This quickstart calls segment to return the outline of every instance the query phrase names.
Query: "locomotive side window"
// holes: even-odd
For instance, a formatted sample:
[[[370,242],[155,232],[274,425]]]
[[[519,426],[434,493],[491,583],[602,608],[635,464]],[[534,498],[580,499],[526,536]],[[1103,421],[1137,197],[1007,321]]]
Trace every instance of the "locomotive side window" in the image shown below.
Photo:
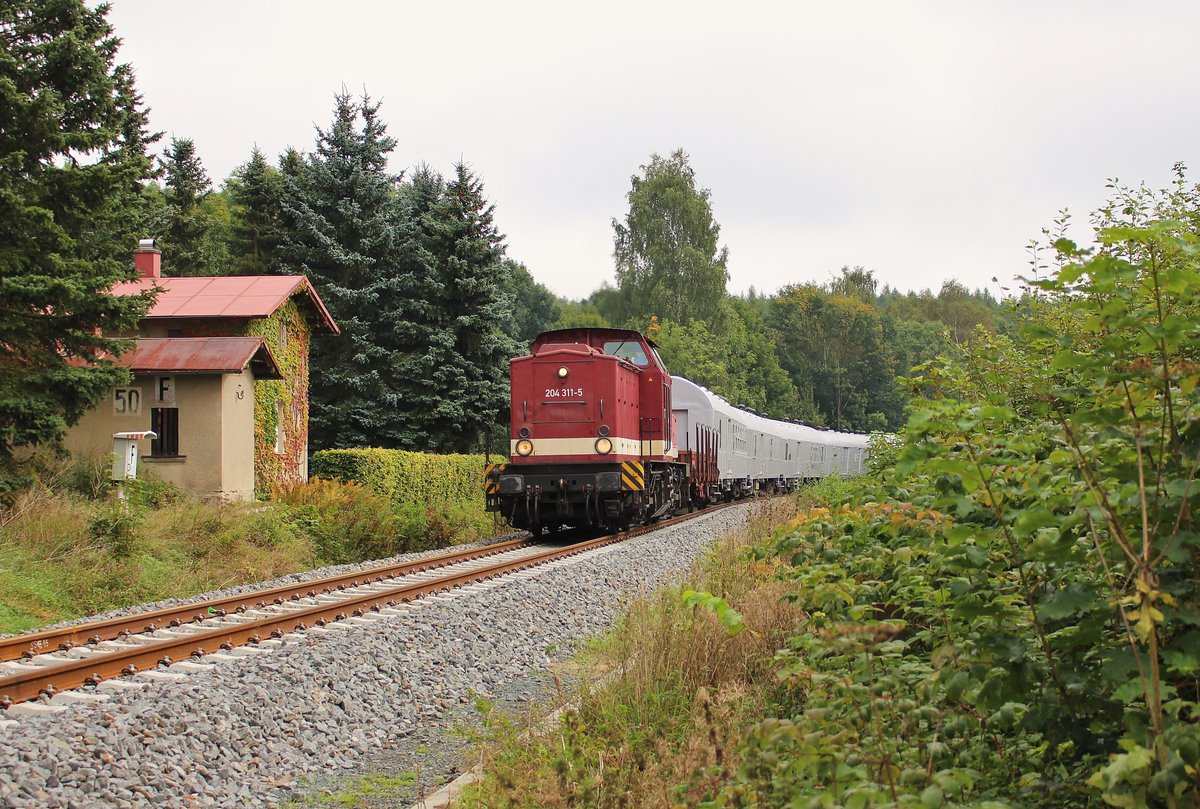
[[[659,368],[665,372],[666,370],[666,364],[662,360],[660,355],[655,347],[651,346],[651,352]]]
[[[639,342],[627,340],[612,340],[604,343],[603,348],[604,353],[630,360],[639,367],[646,367],[651,363],[642,346]]]
[[[672,446],[671,415],[671,389],[667,384],[663,384],[663,389],[664,425],[663,429],[664,433],[664,452],[670,450]]]

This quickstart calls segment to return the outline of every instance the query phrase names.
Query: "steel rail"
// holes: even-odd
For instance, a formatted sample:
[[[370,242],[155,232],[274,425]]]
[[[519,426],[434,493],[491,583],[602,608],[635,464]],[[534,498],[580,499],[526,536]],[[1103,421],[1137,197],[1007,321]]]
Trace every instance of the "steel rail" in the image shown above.
[[[208,600],[152,610],[89,623],[0,638],[0,662],[14,661],[57,650],[67,651],[78,646],[95,644],[108,640],[117,640],[132,634],[182,626],[221,616],[242,608],[261,607],[370,583],[496,554],[533,544],[532,540],[524,538],[481,547],[466,548],[413,560]]]
[[[336,602],[294,606],[285,613],[266,616],[238,616],[239,622],[215,627],[196,627],[194,632],[164,639],[144,639],[134,647],[110,651],[97,650],[83,658],[37,666],[30,665],[27,670],[0,676],[0,708],[115,677],[131,675],[141,670],[175,662],[175,658],[200,660],[206,654],[231,650],[240,645],[261,642],[266,637],[281,638],[286,634],[380,611],[425,595],[483,581],[613,544],[714,512],[726,506],[719,506],[624,532],[547,550],[525,557],[428,580],[354,594]]]

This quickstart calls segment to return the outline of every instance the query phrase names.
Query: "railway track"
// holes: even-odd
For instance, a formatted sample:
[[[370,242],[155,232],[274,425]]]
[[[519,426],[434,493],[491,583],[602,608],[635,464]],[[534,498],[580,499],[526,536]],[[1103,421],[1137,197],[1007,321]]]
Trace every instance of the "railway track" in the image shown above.
[[[399,564],[97,622],[2,639],[0,649],[0,708],[120,677],[124,677],[189,660],[196,661],[297,632],[322,633],[334,622],[394,614],[398,607],[417,598],[490,579],[610,545],[717,510],[720,506],[616,534],[549,549],[525,539],[447,553]]]

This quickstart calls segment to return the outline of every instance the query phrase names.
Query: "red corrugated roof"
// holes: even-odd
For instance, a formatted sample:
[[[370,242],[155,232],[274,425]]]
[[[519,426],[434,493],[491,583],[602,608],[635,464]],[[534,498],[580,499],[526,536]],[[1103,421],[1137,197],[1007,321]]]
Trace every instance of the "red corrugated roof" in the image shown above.
[[[118,295],[135,295],[158,286],[159,290],[155,303],[147,315],[149,319],[174,318],[248,318],[269,317],[292,296],[303,293],[315,316],[313,326],[315,330],[336,334],[340,331],[306,276],[254,276],[143,278],[117,284],[112,291]]]
[[[128,366],[135,374],[239,373],[252,364],[256,378],[277,379],[282,378],[278,365],[264,339],[255,337],[206,337],[202,338],[138,338],[134,350],[122,356],[118,363]]]

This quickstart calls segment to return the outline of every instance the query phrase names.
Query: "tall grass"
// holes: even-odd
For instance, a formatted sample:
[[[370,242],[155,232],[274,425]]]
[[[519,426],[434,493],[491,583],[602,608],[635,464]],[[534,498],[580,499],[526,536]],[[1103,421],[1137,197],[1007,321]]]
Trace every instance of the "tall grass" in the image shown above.
[[[658,807],[694,803],[730,775],[736,739],[764,695],[758,684],[768,672],[772,655],[801,618],[797,609],[783,598],[783,585],[775,580],[773,563],[757,561],[747,550],[797,514],[797,499],[777,499],[761,504],[746,529],[723,537],[687,577],[688,586],[720,596],[739,613],[749,630],[731,634],[711,611],[686,605],[676,587],[637,598],[612,631],[581,654],[580,693],[571,699],[562,696],[562,719],[554,730],[539,730],[532,719],[520,722],[485,709],[485,729],[478,742],[485,777],[466,794],[461,805],[471,807]]]
[[[161,482],[139,481],[127,486],[127,500],[117,501],[103,480],[103,474],[83,464],[54,477],[49,484],[23,492],[0,516],[0,633],[9,633],[124,606],[264,580],[326,564],[356,562],[477,539],[495,532],[481,502],[399,509],[360,486],[319,480],[278,493],[270,503],[219,503],[198,501]]]

